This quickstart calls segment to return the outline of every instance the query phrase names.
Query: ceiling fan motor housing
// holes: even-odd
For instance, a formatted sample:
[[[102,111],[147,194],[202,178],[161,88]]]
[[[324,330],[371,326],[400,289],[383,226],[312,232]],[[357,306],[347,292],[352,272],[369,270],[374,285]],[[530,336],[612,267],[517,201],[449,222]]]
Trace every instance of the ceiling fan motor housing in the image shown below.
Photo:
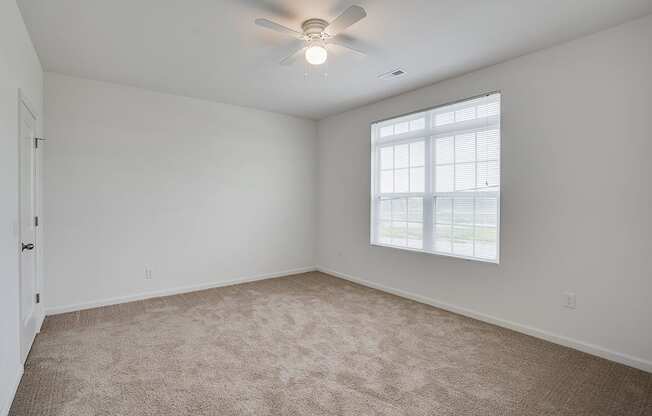
[[[322,19],[313,18],[307,20],[302,23],[302,28],[305,40],[309,41],[316,40],[324,40],[328,38],[328,34],[324,31],[329,23]]]

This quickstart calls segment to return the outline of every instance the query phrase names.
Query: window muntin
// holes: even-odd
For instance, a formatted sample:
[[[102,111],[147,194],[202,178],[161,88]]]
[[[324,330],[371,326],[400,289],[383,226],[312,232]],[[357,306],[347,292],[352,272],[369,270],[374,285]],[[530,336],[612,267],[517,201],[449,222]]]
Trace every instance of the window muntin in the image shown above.
[[[372,129],[372,166],[371,243],[438,254],[495,262],[499,260],[500,162],[500,93],[485,96],[373,124]]]

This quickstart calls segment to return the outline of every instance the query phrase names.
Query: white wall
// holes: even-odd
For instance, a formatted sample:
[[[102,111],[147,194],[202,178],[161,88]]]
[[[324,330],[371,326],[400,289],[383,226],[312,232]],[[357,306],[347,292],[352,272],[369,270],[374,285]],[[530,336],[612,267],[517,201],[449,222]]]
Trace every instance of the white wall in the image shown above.
[[[652,15],[613,29],[319,121],[318,265],[322,268],[378,286],[397,290],[426,301],[525,331],[652,371],[652,222],[650,214],[652,200]],[[369,200],[370,122],[496,90],[502,91],[503,109],[502,172],[501,265],[496,265],[369,246]],[[577,310],[562,308],[562,292],[569,290],[577,292]]]
[[[24,24],[18,8],[14,0],[0,0],[0,416],[8,412],[16,385],[22,372],[22,365],[20,361],[19,340],[18,270],[19,266],[18,215],[18,89],[19,87],[42,115],[42,88],[43,76],[40,64]]]
[[[240,107],[151,92],[143,90],[46,73],[45,129],[48,140],[45,152],[45,206],[47,226],[45,266],[48,272],[45,290],[46,307],[52,313],[184,288],[218,284],[233,280],[314,267],[315,260],[314,242],[316,219],[316,122]],[[145,280],[145,267],[152,268],[152,280]]]

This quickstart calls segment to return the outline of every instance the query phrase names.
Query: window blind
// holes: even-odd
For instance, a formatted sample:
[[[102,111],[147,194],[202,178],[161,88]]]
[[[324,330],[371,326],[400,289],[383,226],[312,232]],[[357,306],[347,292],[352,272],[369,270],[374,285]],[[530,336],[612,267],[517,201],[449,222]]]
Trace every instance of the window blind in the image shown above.
[[[371,244],[381,245],[499,263],[500,173],[500,93],[487,95],[372,124],[371,129]]]

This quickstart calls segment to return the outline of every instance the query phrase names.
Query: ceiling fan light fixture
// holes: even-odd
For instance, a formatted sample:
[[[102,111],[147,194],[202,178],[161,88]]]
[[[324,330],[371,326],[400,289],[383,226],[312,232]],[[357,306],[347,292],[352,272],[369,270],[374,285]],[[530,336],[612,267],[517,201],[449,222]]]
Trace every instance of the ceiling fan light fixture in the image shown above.
[[[326,48],[321,44],[312,44],[306,49],[305,53],[305,57],[308,63],[315,65],[320,65],[324,63],[327,59],[328,55]]]

